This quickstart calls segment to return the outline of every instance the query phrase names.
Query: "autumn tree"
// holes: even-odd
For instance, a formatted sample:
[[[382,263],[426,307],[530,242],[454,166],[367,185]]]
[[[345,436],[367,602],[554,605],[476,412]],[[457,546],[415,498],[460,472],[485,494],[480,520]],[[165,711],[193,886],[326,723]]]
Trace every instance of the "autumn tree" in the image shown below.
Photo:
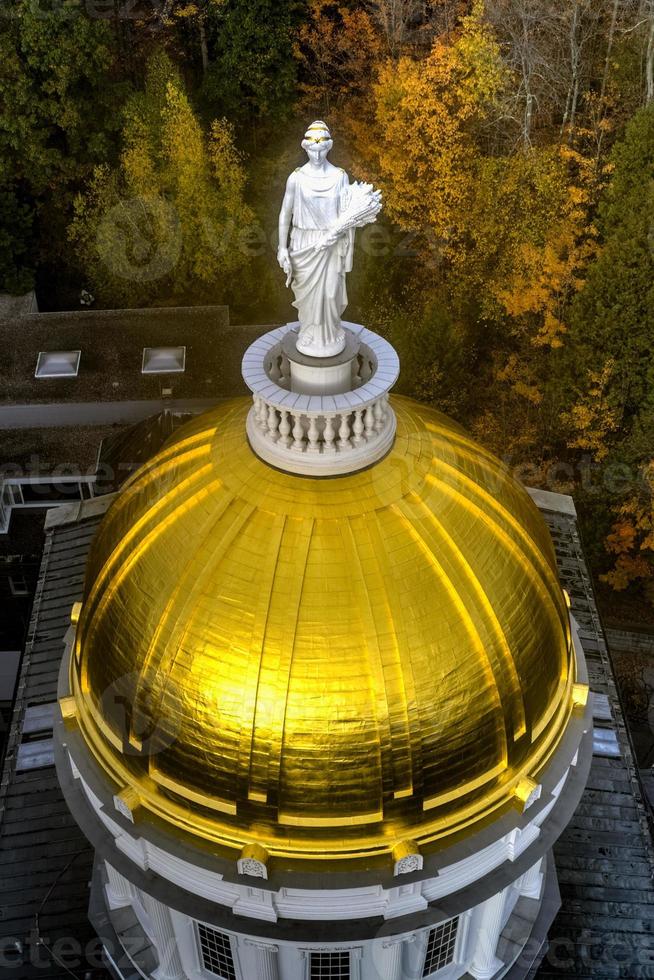
[[[235,274],[244,268],[247,259],[239,243],[253,218],[243,199],[245,176],[228,123],[215,120],[206,135],[192,109],[179,75],[166,55],[156,55],[149,62],[145,90],[133,96],[126,106],[120,160],[116,168],[98,167],[86,191],[75,201],[75,218],[69,230],[85,278],[105,305],[128,306],[159,302],[198,303],[228,299]]]
[[[631,586],[639,586],[650,603],[654,606],[654,459],[642,467],[639,479],[631,491],[615,510],[615,519],[605,544],[613,562],[612,568],[601,577],[617,591],[622,591]]]
[[[369,13],[364,9],[348,7],[324,0],[311,0],[309,18],[300,28],[298,34],[298,50],[300,69],[300,87],[306,104],[325,115],[330,115],[333,109],[342,109],[354,113],[357,107],[352,103],[368,93],[383,52],[382,40]]]
[[[652,340],[654,336],[654,250],[651,243],[654,224],[654,105],[640,110],[628,125],[623,139],[614,147],[611,157],[612,175],[600,205],[597,219],[601,247],[587,274],[585,284],[572,305],[570,316],[569,373],[574,398],[568,418],[571,424],[570,445],[589,449],[609,473],[616,467],[623,468],[629,477],[613,501],[613,526],[605,544],[612,563],[606,578],[616,590],[640,583],[650,597],[654,596],[652,585],[652,537],[654,422],[654,369],[652,363]]]
[[[386,210],[401,227],[417,235],[422,268],[421,287],[428,294],[438,293],[456,322],[467,323],[466,344],[474,334],[478,361],[486,375],[482,387],[490,392],[488,409],[483,409],[478,431],[521,443],[538,440],[538,427],[558,413],[545,410],[542,392],[549,351],[559,348],[566,330],[564,312],[570,297],[580,287],[582,272],[593,250],[592,231],[588,226],[593,173],[579,154],[565,148],[532,146],[519,138],[521,122],[506,123],[521,79],[504,64],[502,52],[480,3],[455,37],[437,40],[429,56],[420,60],[403,58],[382,68],[375,90],[377,117],[371,149],[385,193]],[[499,433],[491,420],[501,398],[505,401],[506,427]]]

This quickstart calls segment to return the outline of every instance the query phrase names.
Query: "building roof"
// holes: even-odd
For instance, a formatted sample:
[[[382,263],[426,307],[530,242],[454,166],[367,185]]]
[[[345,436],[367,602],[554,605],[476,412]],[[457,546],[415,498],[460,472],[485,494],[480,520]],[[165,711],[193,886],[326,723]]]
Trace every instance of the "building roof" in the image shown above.
[[[652,814],[645,801],[627,729],[573,509],[560,507],[560,495],[548,495],[543,512],[553,538],[562,583],[569,593],[587,663],[591,690],[595,693],[595,752],[586,791],[573,818],[553,849],[563,905],[550,932],[550,947],[538,974],[539,980],[622,978],[629,980],[654,977],[654,851],[652,843]]]
[[[208,398],[245,391],[239,368],[242,352],[267,327],[230,325],[227,306],[181,308],[71,311],[57,313],[34,313],[21,317],[19,331],[14,317],[3,319],[0,311],[0,349],[3,353],[3,381],[0,403],[13,404],[100,402],[104,404],[119,401],[160,399],[163,386],[172,388],[175,399]],[[184,373],[167,375],[145,375],[141,373],[144,347],[186,346],[186,364]],[[34,378],[39,352],[81,350],[79,374],[74,378]]]
[[[238,399],[189,423],[122,489],[91,549],[72,677],[80,729],[97,762],[126,786],[134,787],[147,814],[214,844],[236,861],[243,847],[258,843],[290,870],[314,870],[330,859],[349,870],[392,867],[391,852],[398,840],[417,842],[425,854],[452,843],[452,834],[469,834],[514,806],[516,789],[540,773],[568,726],[575,678],[568,614],[547,529],[529,496],[493,457],[448,418],[407,399],[392,399],[398,419],[397,439],[389,455],[371,468],[325,481],[272,470],[251,451],[244,432],[249,399]]]
[[[39,933],[51,948],[69,938],[83,950],[97,942],[87,917],[93,851],[67,809],[55,773],[52,734],[52,719],[57,697],[57,679],[63,648],[63,636],[70,621],[70,605],[80,597],[88,548],[99,523],[98,515],[47,532],[31,626],[21,668],[16,701],[0,785],[0,944],[6,965],[15,958],[16,966],[3,971],[16,980],[29,980],[46,977],[50,980],[69,980],[70,974],[55,964],[45,948],[36,942],[36,915],[39,921]],[[78,957],[88,969],[89,959]],[[93,978],[109,975],[99,970]],[[16,942],[23,948],[14,952]]]

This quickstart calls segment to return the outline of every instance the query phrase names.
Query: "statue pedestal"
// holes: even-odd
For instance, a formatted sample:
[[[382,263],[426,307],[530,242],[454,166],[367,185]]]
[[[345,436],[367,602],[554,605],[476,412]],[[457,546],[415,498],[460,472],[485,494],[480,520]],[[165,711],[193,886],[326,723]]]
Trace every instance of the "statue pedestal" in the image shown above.
[[[302,394],[339,394],[352,390],[357,366],[357,356],[359,352],[359,342],[353,333],[345,327],[345,346],[340,353],[330,357],[316,357],[299,352],[296,345],[298,334],[295,330],[287,333],[283,341],[282,348],[290,364],[290,383],[291,391]]]
[[[362,470],[384,457],[393,445],[396,429],[396,418],[387,396],[399,373],[399,360],[391,345],[377,335],[356,324],[343,325],[349,338],[345,351],[332,358],[315,358],[299,353],[295,346],[299,324],[293,323],[275,329],[256,340],[245,353],[242,368],[244,380],[252,392],[253,404],[246,421],[249,444],[260,459],[285,472],[316,476],[330,476]]]

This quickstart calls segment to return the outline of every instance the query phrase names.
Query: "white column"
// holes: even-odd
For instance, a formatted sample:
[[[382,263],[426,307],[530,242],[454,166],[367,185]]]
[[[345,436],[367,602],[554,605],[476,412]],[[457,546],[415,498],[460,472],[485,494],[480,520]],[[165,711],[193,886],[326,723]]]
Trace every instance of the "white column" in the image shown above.
[[[178,947],[177,939],[169,909],[165,905],[145,893],[141,893],[141,900],[152,926],[152,933],[151,938],[156,948],[159,961],[159,966],[152,976],[157,980],[186,980],[186,975],[184,971]]]
[[[541,897],[543,881],[543,877],[542,868],[543,860],[542,858],[526,872],[523,877],[520,888],[520,894],[525,897],[532,898],[537,900]]]
[[[401,945],[403,956],[403,966],[404,976],[409,980],[418,980],[422,979],[428,940],[429,930],[424,930],[407,937]]]
[[[478,910],[472,925],[472,941],[475,945],[471,964],[468,968],[469,973],[478,980],[490,980],[503,964],[501,960],[496,956],[496,952],[502,925],[506,894],[506,889],[485,902]]]
[[[374,976],[373,980],[402,980],[402,941],[393,941],[395,942],[377,943],[374,948],[373,961],[376,972]]]
[[[257,978],[257,980],[279,980],[278,951],[278,946],[265,943],[260,943],[250,940],[245,940],[245,944],[250,950],[250,960],[254,968],[252,976]]]
[[[131,883],[118,872],[107,862],[105,862],[105,868],[107,873],[108,883],[106,887],[106,895],[109,905],[112,910],[124,907],[131,904],[133,895]]]

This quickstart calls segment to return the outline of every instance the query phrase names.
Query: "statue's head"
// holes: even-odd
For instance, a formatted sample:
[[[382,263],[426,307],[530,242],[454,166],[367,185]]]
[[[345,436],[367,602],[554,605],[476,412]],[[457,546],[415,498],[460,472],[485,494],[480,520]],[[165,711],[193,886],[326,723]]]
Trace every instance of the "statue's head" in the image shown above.
[[[321,120],[317,120],[312,123],[307,130],[301,145],[309,157],[312,163],[320,163],[326,158],[333,146],[333,141],[329,130],[326,124]]]

